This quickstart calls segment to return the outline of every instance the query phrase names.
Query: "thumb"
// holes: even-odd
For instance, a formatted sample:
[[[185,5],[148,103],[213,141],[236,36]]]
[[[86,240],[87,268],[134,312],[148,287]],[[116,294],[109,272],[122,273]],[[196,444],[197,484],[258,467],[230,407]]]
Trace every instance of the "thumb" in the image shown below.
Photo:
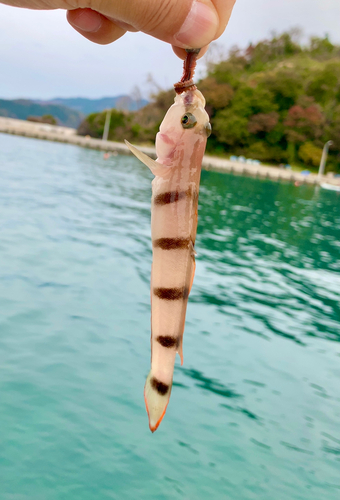
[[[180,48],[201,48],[210,43],[215,37],[219,28],[219,18],[213,2],[208,0],[91,0],[90,5],[91,9],[78,9],[68,12],[68,20],[75,29],[92,41],[99,43],[110,43],[123,35],[125,31],[141,31]]]

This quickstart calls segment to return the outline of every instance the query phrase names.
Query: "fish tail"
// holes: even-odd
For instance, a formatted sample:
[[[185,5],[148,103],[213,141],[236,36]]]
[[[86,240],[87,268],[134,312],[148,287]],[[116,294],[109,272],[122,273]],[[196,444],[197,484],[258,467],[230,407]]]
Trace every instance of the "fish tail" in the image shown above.
[[[172,381],[170,385],[164,383],[159,380],[153,375],[151,370],[146,380],[144,391],[144,396],[147,413],[148,413],[150,430],[153,432],[157,429],[163,418],[166,412],[167,406],[169,402],[171,391],[172,385]]]

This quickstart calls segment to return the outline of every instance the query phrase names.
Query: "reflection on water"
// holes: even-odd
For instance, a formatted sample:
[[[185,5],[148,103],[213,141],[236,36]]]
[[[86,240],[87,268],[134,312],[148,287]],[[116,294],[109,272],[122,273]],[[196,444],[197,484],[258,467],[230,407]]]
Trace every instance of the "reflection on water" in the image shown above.
[[[150,319],[149,286],[151,260],[150,223],[151,174],[133,158],[116,156],[104,161],[102,153],[64,145],[0,135],[0,387],[1,393],[0,432],[0,460],[1,500],[16,498],[83,500],[118,498],[162,499],[187,498],[278,499],[338,500],[340,485],[340,395],[339,391],[340,365],[340,195],[307,186],[302,187],[208,172],[202,174],[197,242],[197,271],[189,302],[184,342],[184,366],[177,363],[171,401],[163,424],[154,436],[149,433],[143,399],[143,384],[150,365]]]
[[[205,173],[201,200],[209,197],[209,203],[201,203],[199,230],[199,253],[207,261],[206,269],[215,274],[216,285],[207,298],[207,291],[202,290],[203,299],[211,300],[217,305],[234,305],[255,320],[261,320],[261,331],[257,330],[253,332],[263,336],[267,330],[304,344],[304,336],[316,336],[339,341],[340,304],[339,300],[340,276],[336,271],[340,270],[339,235],[340,224],[339,211],[339,195],[330,197],[318,188],[302,187],[297,189],[291,185],[255,181],[251,179],[224,176],[216,183],[216,174]],[[208,234],[213,227],[213,235]],[[252,297],[251,303],[246,299]],[[303,316],[307,321],[301,322]]]
[[[230,398],[236,398],[241,396],[232,390],[226,387],[218,381],[210,379],[204,376],[200,371],[192,369],[188,369],[182,368],[182,372],[187,376],[191,377],[195,381],[195,385],[203,389],[211,392],[223,397]]]

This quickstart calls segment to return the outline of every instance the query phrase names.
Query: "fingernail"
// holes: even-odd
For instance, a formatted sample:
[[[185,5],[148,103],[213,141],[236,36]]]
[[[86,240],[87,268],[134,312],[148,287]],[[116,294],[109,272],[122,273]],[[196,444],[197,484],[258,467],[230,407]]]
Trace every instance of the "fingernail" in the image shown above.
[[[72,21],[72,25],[73,25],[82,31],[87,32],[97,32],[102,25],[102,16],[98,13],[94,11],[89,11],[86,9],[81,12]]]
[[[196,0],[194,0],[192,7],[180,30],[174,37],[176,42],[181,46],[193,48],[200,48],[210,43],[213,39],[218,28],[218,18],[216,13],[209,7],[205,4]]]

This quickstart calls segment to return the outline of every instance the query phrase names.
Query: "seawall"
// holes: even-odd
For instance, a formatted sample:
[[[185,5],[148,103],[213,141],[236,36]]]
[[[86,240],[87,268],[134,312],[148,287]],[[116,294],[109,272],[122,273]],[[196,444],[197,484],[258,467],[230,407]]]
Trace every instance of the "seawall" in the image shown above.
[[[75,129],[3,117],[0,117],[0,133],[5,133],[27,137],[71,144],[87,148],[94,149],[121,154],[131,154],[126,145],[122,143],[111,141],[105,141],[77,135]],[[202,169],[233,173],[237,175],[244,175],[270,179],[277,181],[285,181],[303,184],[318,184],[326,182],[333,185],[340,186],[340,179],[327,176],[318,177],[316,174],[302,175],[301,173],[272,166],[255,165],[237,162],[205,155],[202,164]],[[140,147],[140,149],[151,157],[155,158],[155,147]]]

